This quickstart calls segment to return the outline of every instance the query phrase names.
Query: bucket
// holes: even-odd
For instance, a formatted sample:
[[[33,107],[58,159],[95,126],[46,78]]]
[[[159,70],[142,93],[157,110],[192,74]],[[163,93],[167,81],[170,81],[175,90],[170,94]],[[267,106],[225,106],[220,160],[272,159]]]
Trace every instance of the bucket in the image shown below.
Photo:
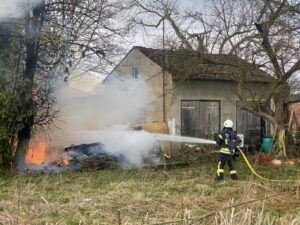
[[[272,144],[272,137],[263,137],[263,139],[262,148],[264,153],[270,153]]]

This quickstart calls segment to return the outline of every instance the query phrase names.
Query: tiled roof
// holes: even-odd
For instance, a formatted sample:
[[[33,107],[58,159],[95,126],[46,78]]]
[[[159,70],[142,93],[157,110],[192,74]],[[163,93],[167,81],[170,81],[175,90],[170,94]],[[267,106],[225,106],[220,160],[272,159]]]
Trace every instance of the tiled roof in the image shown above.
[[[221,80],[236,81],[242,76],[246,77],[246,81],[259,82],[268,82],[272,81],[272,77],[260,69],[255,64],[251,64],[240,58],[234,55],[216,54],[204,54],[199,52],[187,50],[166,50],[154,49],[137,46],[134,49],[137,49],[154,62],[160,66],[165,68],[174,78],[182,79],[198,79]],[[165,64],[164,61],[164,56],[165,58]]]
[[[292,94],[294,95],[290,95],[286,101],[286,103],[291,103],[300,102],[300,94]]]

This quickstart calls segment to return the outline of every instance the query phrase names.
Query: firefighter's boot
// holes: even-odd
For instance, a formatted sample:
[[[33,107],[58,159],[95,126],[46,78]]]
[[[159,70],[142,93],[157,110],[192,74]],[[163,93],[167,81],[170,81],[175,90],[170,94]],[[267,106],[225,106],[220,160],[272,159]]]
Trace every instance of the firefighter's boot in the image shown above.
[[[224,181],[224,173],[220,173],[215,177],[214,181]]]
[[[235,173],[231,173],[230,175],[232,180],[238,180],[238,177],[236,171]]]

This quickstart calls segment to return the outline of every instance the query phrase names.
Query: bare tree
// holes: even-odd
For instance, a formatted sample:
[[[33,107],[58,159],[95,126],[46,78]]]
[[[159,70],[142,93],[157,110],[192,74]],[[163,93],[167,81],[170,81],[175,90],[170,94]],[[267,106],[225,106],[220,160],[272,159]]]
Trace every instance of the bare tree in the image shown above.
[[[165,33],[167,38],[166,42],[170,43],[169,47],[174,48],[184,48],[192,50],[197,50],[205,52],[207,51],[207,36],[211,30],[206,30],[206,27],[203,21],[197,21],[193,18],[189,17],[187,13],[182,12],[179,8],[177,0],[159,0],[155,1],[139,0],[131,0],[131,6],[135,9],[135,14],[132,18],[133,22],[146,28],[158,28],[164,21],[168,21],[168,27],[173,31]],[[200,23],[202,25],[197,27],[196,23]],[[198,28],[196,32],[194,28]]]
[[[119,23],[125,6],[122,2],[114,0],[43,0],[37,5],[29,9],[25,18],[19,22],[19,26],[24,28],[10,34],[20,38],[21,42],[20,52],[21,58],[17,66],[21,75],[22,85],[19,91],[19,105],[17,114],[19,114],[17,122],[20,126],[16,134],[18,142],[16,154],[16,162],[24,161],[24,157],[32,132],[33,126],[42,126],[52,124],[58,112],[54,107],[55,100],[52,95],[53,90],[52,85],[54,79],[61,78],[67,82],[73,70],[80,67],[83,71],[90,70],[100,72],[105,66],[113,63],[112,58],[119,54],[121,48],[118,41],[123,39],[129,30],[126,23]]]

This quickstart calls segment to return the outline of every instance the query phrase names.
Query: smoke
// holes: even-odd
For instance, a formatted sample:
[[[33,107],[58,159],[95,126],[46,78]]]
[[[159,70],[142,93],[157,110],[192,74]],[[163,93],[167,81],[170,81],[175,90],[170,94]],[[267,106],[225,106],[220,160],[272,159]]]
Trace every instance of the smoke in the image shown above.
[[[127,166],[134,167],[139,167],[143,164],[143,160],[150,157],[150,153],[157,153],[158,149],[156,149],[158,143],[154,137],[150,134],[144,131],[117,131],[103,138],[103,142],[105,147],[105,150],[110,153],[119,157],[124,157],[124,162]]]
[[[43,0],[2,0],[0,6],[0,20],[2,20],[8,18],[19,18],[25,15],[27,10],[31,8],[35,5],[42,1]]]
[[[129,129],[131,125],[143,120],[146,112],[151,110],[150,105],[154,98],[151,90],[143,80],[130,77],[125,78],[127,79],[121,79],[115,78],[105,85],[101,85],[94,95],[85,95],[83,96],[78,93],[70,92],[69,88],[64,84],[60,85],[57,98],[61,112],[60,120],[58,125],[62,130],[62,136],[60,135],[56,138],[55,142],[61,142],[65,144],[80,144],[84,142],[92,142],[99,141],[99,136],[108,131],[114,132],[120,130]]]
[[[157,142],[152,135],[144,131],[132,131],[132,125],[140,122],[144,122],[146,112],[151,112],[151,102],[155,99],[152,91],[142,79],[128,77],[125,79],[115,78],[110,80],[107,84],[101,85],[98,91],[93,95],[81,95],[63,84],[58,85],[57,99],[60,106],[61,111],[58,123],[56,125],[60,129],[55,129],[49,134],[48,149],[52,150],[50,161],[60,157],[56,154],[62,154],[61,150],[67,146],[101,142],[105,147],[105,151],[120,158],[121,156],[126,164],[136,168],[143,164],[143,159],[157,146]],[[37,137],[37,142],[31,141],[35,146],[42,138]],[[55,149],[60,149],[60,151],[55,151]]]

